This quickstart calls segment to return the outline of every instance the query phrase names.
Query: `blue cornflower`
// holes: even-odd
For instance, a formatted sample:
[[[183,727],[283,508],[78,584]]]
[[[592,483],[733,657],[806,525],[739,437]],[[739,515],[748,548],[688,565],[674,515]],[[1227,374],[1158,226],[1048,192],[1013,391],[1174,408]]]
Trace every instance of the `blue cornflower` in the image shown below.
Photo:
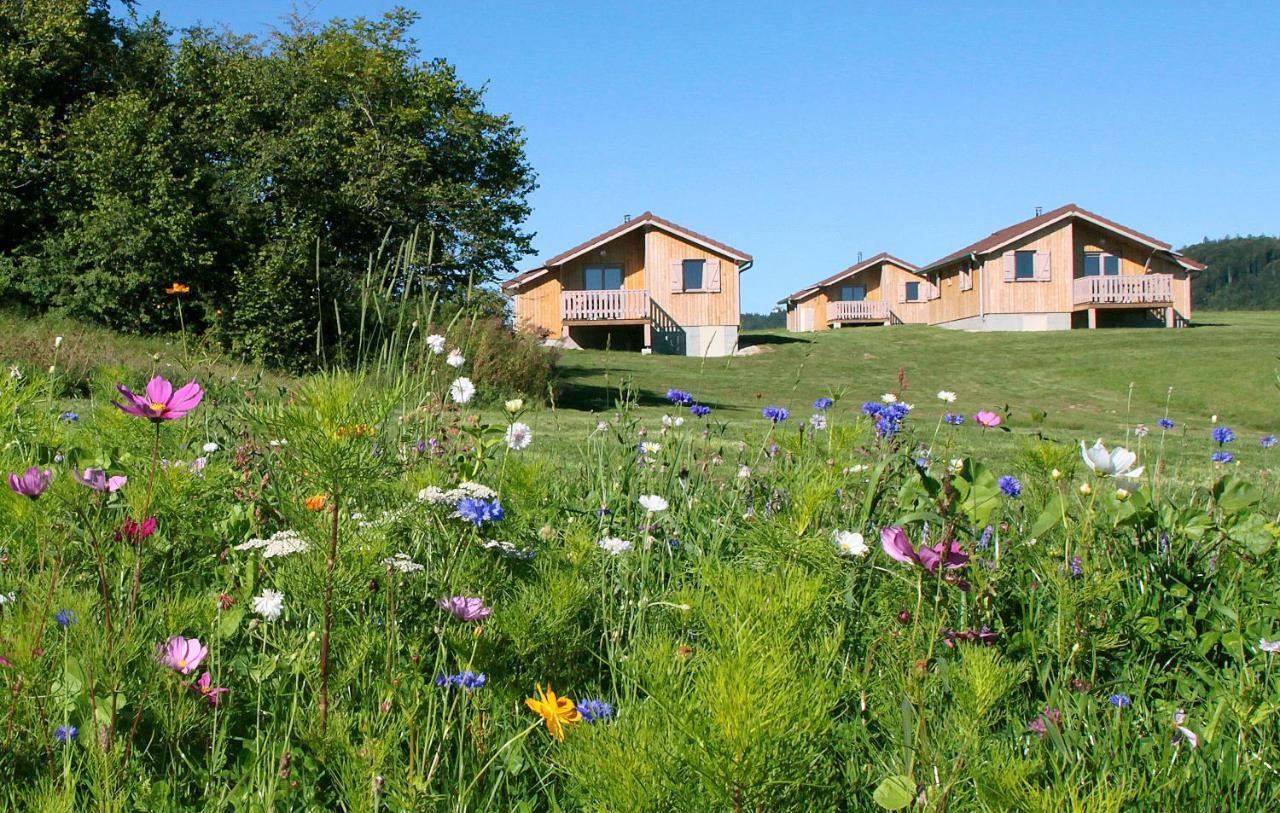
[[[927,470],[930,464],[929,458],[923,456],[916,458],[915,462],[918,468],[923,470]]]
[[[1018,479],[1011,475],[1004,475],[998,479],[998,485],[1002,492],[1011,498],[1015,498],[1019,497],[1022,491],[1022,485]]]
[[[1116,693],[1111,695],[1108,699],[1108,702],[1112,705],[1118,708],[1126,708],[1130,706],[1132,701],[1128,695]]]
[[[80,417],[78,413],[71,411],[63,412],[59,417],[60,420],[68,422],[78,422]]]
[[[868,402],[863,405],[863,412],[876,419],[876,425],[877,435],[882,438],[892,438],[902,430],[902,422],[910,412],[910,407],[900,402],[890,403]]]
[[[1277,443],[1277,437],[1273,433],[1262,437],[1259,442],[1262,448],[1273,448]]]
[[[824,411],[830,408],[834,405],[834,399],[827,397],[817,398],[813,403],[813,409],[820,411]]]
[[[690,413],[696,417],[705,417],[711,413],[711,408],[707,406],[698,404],[695,404],[689,407]]]
[[[1217,463],[1229,463],[1233,462],[1234,458],[1233,454],[1229,452],[1221,451],[1212,454],[1211,457],[1212,462]]]
[[[789,417],[789,413],[787,409],[782,407],[771,406],[763,409],[762,416],[768,419],[775,423],[786,421]]]
[[[488,501],[481,499],[468,497],[460,500],[456,515],[471,522],[478,528],[485,522],[497,521],[503,519],[505,513],[498,499]]]
[[[677,389],[669,389],[667,393],[668,400],[675,405],[688,407],[694,405],[694,398],[690,393]]]
[[[613,706],[602,700],[596,699],[582,700],[576,705],[576,709],[584,721],[591,724],[612,718],[615,710]]]
[[[474,691],[484,687],[487,682],[487,676],[483,673],[475,673],[468,670],[452,675],[440,674],[436,679],[436,686],[453,686],[462,688],[468,691]]]
[[[77,616],[75,612],[67,609],[62,609],[55,614],[55,619],[60,626],[66,628],[76,622]]]
[[[1165,430],[1171,430],[1176,426],[1175,422],[1167,418],[1162,418],[1157,421],[1158,426]]]
[[[1220,445],[1232,442],[1236,439],[1235,433],[1229,427],[1215,427],[1212,431],[1212,439]]]
[[[78,736],[78,728],[73,725],[64,725],[58,727],[55,731],[54,736],[57,741],[64,744],[76,740]]]
[[[952,413],[946,413],[943,418],[944,422],[950,425],[958,426],[963,424],[965,420],[964,415]]]

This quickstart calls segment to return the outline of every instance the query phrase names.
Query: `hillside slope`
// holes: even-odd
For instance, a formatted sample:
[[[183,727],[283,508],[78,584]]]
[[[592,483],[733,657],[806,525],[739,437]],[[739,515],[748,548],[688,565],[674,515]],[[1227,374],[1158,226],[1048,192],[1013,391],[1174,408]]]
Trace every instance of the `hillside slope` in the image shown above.
[[[1180,249],[1184,254],[1207,264],[1209,268],[1198,275],[1193,286],[1193,307],[1197,309],[1228,310],[1263,310],[1280,308],[1280,237],[1256,236],[1237,237],[1209,240]]]

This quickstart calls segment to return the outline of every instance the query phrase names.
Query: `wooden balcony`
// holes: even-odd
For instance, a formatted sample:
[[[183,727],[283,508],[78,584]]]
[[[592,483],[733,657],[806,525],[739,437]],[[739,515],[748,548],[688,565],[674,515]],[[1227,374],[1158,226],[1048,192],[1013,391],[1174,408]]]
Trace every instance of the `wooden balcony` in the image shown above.
[[[1073,301],[1075,305],[1169,305],[1173,302],[1172,277],[1166,274],[1146,274],[1140,275],[1094,276],[1073,279]]]
[[[868,300],[860,301],[835,301],[827,304],[828,323],[883,322],[890,320],[890,310],[887,302]]]
[[[563,321],[567,323],[595,323],[638,324],[650,321],[650,300],[647,290],[631,290],[610,290],[563,291],[561,297]]]

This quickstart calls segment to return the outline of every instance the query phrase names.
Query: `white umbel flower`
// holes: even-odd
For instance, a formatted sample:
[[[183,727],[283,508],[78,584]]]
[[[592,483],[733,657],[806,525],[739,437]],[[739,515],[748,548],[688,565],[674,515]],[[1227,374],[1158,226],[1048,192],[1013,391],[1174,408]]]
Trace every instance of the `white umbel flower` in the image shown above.
[[[202,447],[202,451],[207,454],[211,454],[216,452],[220,449],[219,445],[215,442],[206,442]]]
[[[650,513],[658,513],[665,510],[669,507],[668,501],[664,498],[658,495],[644,495],[639,498],[639,503],[644,509]]]
[[[274,621],[278,619],[282,613],[284,597],[282,593],[271,589],[264,589],[262,594],[253,598],[253,611],[267,620]]]
[[[453,381],[450,387],[450,396],[453,401],[460,405],[465,405],[471,401],[476,391],[475,385],[468,377],[459,377]]]
[[[514,451],[521,451],[527,448],[531,444],[533,436],[532,430],[527,424],[520,422],[514,422],[508,426],[505,435],[505,440],[508,448]]]
[[[425,571],[425,566],[415,562],[406,554],[402,552],[399,552],[394,555],[383,560],[383,565],[405,574],[420,572]]]

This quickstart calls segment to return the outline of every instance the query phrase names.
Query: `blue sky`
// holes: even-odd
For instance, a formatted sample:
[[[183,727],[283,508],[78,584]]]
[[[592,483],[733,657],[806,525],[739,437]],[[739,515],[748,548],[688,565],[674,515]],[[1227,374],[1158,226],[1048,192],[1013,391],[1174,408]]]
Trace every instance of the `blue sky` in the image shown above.
[[[743,310],[762,311],[791,291],[883,249],[921,265],[1033,213],[1071,201],[1179,246],[1210,236],[1280,232],[1280,11],[1278,3],[915,3],[566,3],[466,0],[454,3],[404,3],[422,14],[414,32],[425,57],[446,57],[470,84],[486,84],[488,107],[509,114],[527,130],[529,158],[540,176],[529,223],[540,256],[549,256],[646,209],[754,254],[757,265],[743,280]],[[158,12],[170,25],[224,24],[241,33],[265,33],[294,7],[314,18],[373,16],[397,4],[380,0],[139,1],[140,13]]]

